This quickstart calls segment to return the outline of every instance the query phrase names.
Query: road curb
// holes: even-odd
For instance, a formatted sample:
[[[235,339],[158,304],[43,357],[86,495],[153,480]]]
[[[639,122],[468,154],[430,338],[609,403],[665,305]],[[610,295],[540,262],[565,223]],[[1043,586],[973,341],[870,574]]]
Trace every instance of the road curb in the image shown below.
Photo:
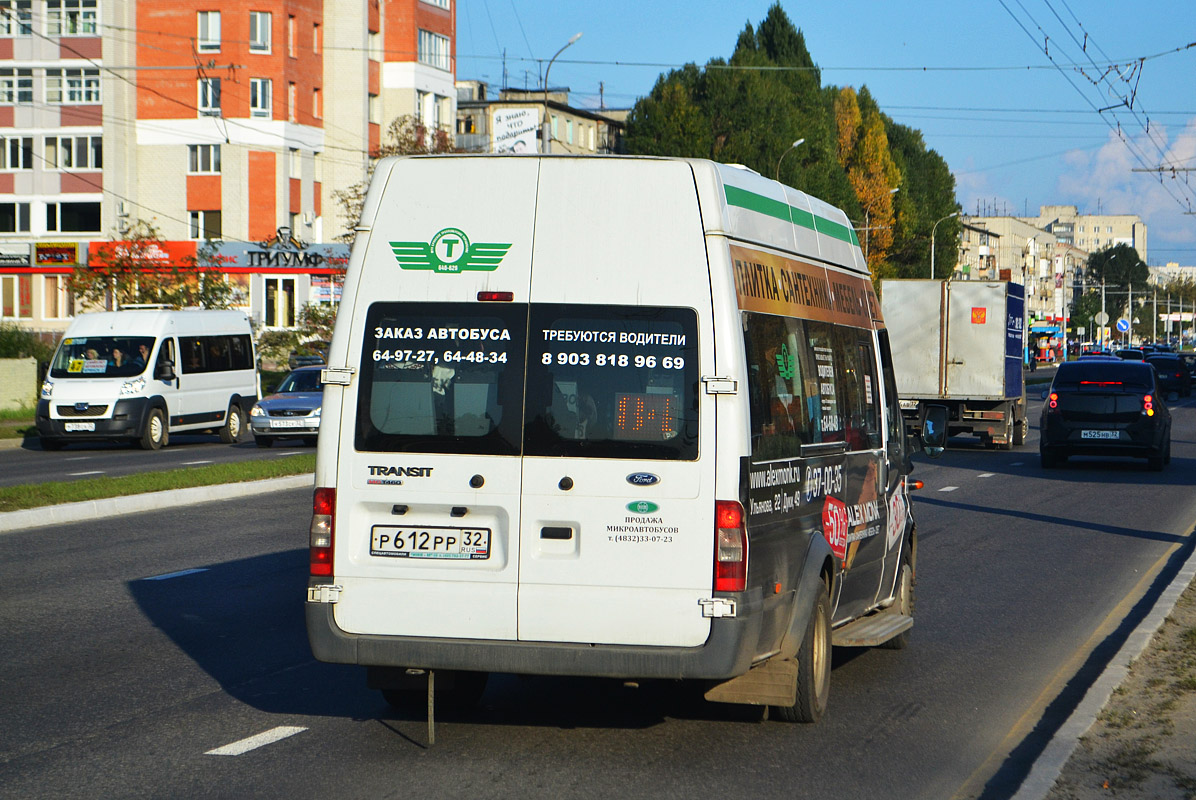
[[[1160,595],[1158,600],[1142,622],[1130,635],[1099,678],[1089,689],[1070,717],[1059,729],[1038,758],[1012,800],[1042,800],[1051,790],[1084,735],[1091,727],[1113,693],[1128,675],[1131,665],[1147,648],[1156,633],[1173,610],[1179,598],[1196,577],[1196,550],[1188,558],[1177,575]]]
[[[297,488],[314,487],[314,473],[278,478],[130,495],[0,513],[0,533],[5,533],[84,521],[219,500],[223,500]]]

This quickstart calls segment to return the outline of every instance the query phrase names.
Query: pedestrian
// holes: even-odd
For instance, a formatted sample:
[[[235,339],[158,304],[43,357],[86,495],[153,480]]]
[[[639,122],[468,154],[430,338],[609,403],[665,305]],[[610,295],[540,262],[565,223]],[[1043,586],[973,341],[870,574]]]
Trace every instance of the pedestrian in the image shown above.
[[[1028,364],[1030,373],[1036,370],[1037,357],[1033,350],[1028,351]]]

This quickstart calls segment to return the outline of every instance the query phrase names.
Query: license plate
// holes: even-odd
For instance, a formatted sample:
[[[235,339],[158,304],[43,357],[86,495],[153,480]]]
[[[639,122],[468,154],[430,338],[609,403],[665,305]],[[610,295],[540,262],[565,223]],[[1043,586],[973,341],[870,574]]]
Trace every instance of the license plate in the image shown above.
[[[1102,439],[1116,440],[1120,438],[1120,432],[1115,430],[1081,430],[1081,439]]]
[[[918,400],[899,400],[899,407],[903,410],[916,410],[918,407]]]
[[[371,533],[370,555],[383,557],[462,560],[483,560],[489,558],[491,530],[487,529],[470,529],[435,527],[411,527],[373,526]]]
[[[66,432],[95,432],[95,422],[67,422],[64,426]]]
[[[302,428],[307,426],[305,419],[270,419],[270,428]]]

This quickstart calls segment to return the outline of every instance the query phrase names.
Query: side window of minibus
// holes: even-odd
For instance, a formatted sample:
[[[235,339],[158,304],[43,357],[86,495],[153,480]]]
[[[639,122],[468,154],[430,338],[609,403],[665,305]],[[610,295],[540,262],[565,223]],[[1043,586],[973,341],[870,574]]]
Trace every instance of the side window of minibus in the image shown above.
[[[810,418],[807,390],[813,372],[805,343],[805,334],[800,320],[761,314],[745,314],[745,346],[748,363],[749,397],[753,453],[754,457],[795,457],[800,454],[800,444],[812,441],[813,424]]]
[[[905,457],[905,431],[896,388],[895,375],[887,330],[882,329],[877,332],[882,365],[882,375],[884,380],[886,423],[889,458],[896,463],[900,463]]]

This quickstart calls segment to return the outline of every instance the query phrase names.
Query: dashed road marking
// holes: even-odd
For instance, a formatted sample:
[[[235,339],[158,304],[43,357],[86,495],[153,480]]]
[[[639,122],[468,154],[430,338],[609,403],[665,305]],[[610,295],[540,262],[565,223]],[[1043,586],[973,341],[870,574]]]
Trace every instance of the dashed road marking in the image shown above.
[[[71,477],[77,477],[91,475],[98,475],[106,473],[102,469],[97,471],[89,471],[73,473],[70,474]]]
[[[183,570],[156,576],[144,578],[143,580],[154,580],[152,581],[166,580],[184,576],[206,572],[208,568],[193,568],[191,569]]]
[[[1017,462],[1013,462],[1009,465],[1011,466],[1023,466],[1025,462],[1019,461]]]
[[[214,463],[212,460],[198,460],[196,461],[183,462],[182,466],[194,465],[198,465]]]
[[[237,756],[261,747],[281,740],[307,730],[307,727],[289,726],[280,726],[259,734],[206,752],[207,755]]]
[[[944,486],[937,491],[944,492],[950,492],[955,491],[960,487],[954,486]]]
[[[979,478],[987,478],[992,477],[996,474],[994,473],[983,473],[976,476]]]

